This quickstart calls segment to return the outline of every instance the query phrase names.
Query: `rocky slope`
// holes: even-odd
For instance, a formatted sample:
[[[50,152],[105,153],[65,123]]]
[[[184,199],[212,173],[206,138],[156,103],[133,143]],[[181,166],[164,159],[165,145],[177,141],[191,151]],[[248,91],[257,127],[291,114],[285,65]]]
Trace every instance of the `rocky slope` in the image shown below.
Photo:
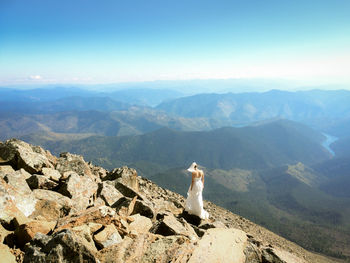
[[[138,176],[136,170],[126,167],[117,168],[109,171],[85,162],[83,157],[68,153],[63,153],[57,158],[40,147],[31,145],[19,140],[13,139],[0,144],[0,262],[161,262],[234,262],[251,263],[335,262],[327,258],[313,254],[257,225],[241,217],[208,202],[204,203],[211,216],[209,220],[203,220],[183,212],[185,197],[160,187],[145,178]]]

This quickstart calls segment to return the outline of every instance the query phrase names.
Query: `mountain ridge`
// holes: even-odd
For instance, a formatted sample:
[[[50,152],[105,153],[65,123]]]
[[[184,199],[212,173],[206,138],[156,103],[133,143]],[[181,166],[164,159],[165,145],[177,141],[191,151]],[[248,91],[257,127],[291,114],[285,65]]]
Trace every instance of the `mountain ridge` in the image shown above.
[[[259,126],[238,128],[230,127],[225,127],[210,131],[198,132],[183,132],[167,128],[163,128],[141,135],[117,137],[98,137],[94,136],[77,141],[62,142],[61,149],[65,148],[72,152],[79,152],[89,158],[89,150],[95,148],[105,155],[100,157],[98,152],[94,153],[95,158],[105,157],[120,160],[128,163],[140,160],[162,163],[170,167],[180,166],[189,160],[197,160],[207,167],[212,168],[223,168],[228,169],[236,167],[241,168],[261,168],[283,163],[289,163],[297,161],[302,161],[310,164],[331,158],[329,152],[319,144],[324,137],[306,126],[285,120],[281,120]],[[45,146],[56,153],[54,149],[50,147],[50,142]],[[60,146],[56,144],[52,147]]]

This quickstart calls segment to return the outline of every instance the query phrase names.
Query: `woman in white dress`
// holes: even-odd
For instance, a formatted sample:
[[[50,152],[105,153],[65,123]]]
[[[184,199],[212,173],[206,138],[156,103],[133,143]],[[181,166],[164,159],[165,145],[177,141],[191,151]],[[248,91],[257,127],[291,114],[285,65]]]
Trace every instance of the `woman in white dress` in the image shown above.
[[[196,215],[200,217],[202,219],[206,219],[210,218],[208,212],[203,209],[203,204],[202,193],[204,186],[204,172],[198,168],[197,164],[194,161],[192,164],[187,170],[192,173],[192,182],[187,194],[188,195],[186,200],[185,207],[185,211],[186,211],[190,214]]]

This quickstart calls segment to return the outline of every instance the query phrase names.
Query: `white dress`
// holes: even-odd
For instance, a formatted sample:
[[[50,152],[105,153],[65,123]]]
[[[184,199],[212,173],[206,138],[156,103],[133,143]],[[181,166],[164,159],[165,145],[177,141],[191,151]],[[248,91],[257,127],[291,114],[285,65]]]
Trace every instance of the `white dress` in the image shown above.
[[[203,209],[203,200],[202,198],[203,184],[200,177],[194,179],[192,190],[191,189],[191,185],[187,193],[187,197],[185,205],[185,211],[186,211],[190,214],[196,215],[200,217],[202,219],[206,219],[210,218],[208,212]]]

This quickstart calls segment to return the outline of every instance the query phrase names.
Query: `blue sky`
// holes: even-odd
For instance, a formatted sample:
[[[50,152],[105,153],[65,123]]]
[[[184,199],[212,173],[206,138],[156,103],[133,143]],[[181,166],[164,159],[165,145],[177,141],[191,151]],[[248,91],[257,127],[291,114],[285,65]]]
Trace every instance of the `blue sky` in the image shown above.
[[[288,79],[304,83],[350,83],[350,0],[302,0],[278,0],[233,0],[229,1],[153,0],[136,1],[102,0],[0,0],[0,84],[67,83],[106,83],[136,81],[229,78],[247,78]]]

